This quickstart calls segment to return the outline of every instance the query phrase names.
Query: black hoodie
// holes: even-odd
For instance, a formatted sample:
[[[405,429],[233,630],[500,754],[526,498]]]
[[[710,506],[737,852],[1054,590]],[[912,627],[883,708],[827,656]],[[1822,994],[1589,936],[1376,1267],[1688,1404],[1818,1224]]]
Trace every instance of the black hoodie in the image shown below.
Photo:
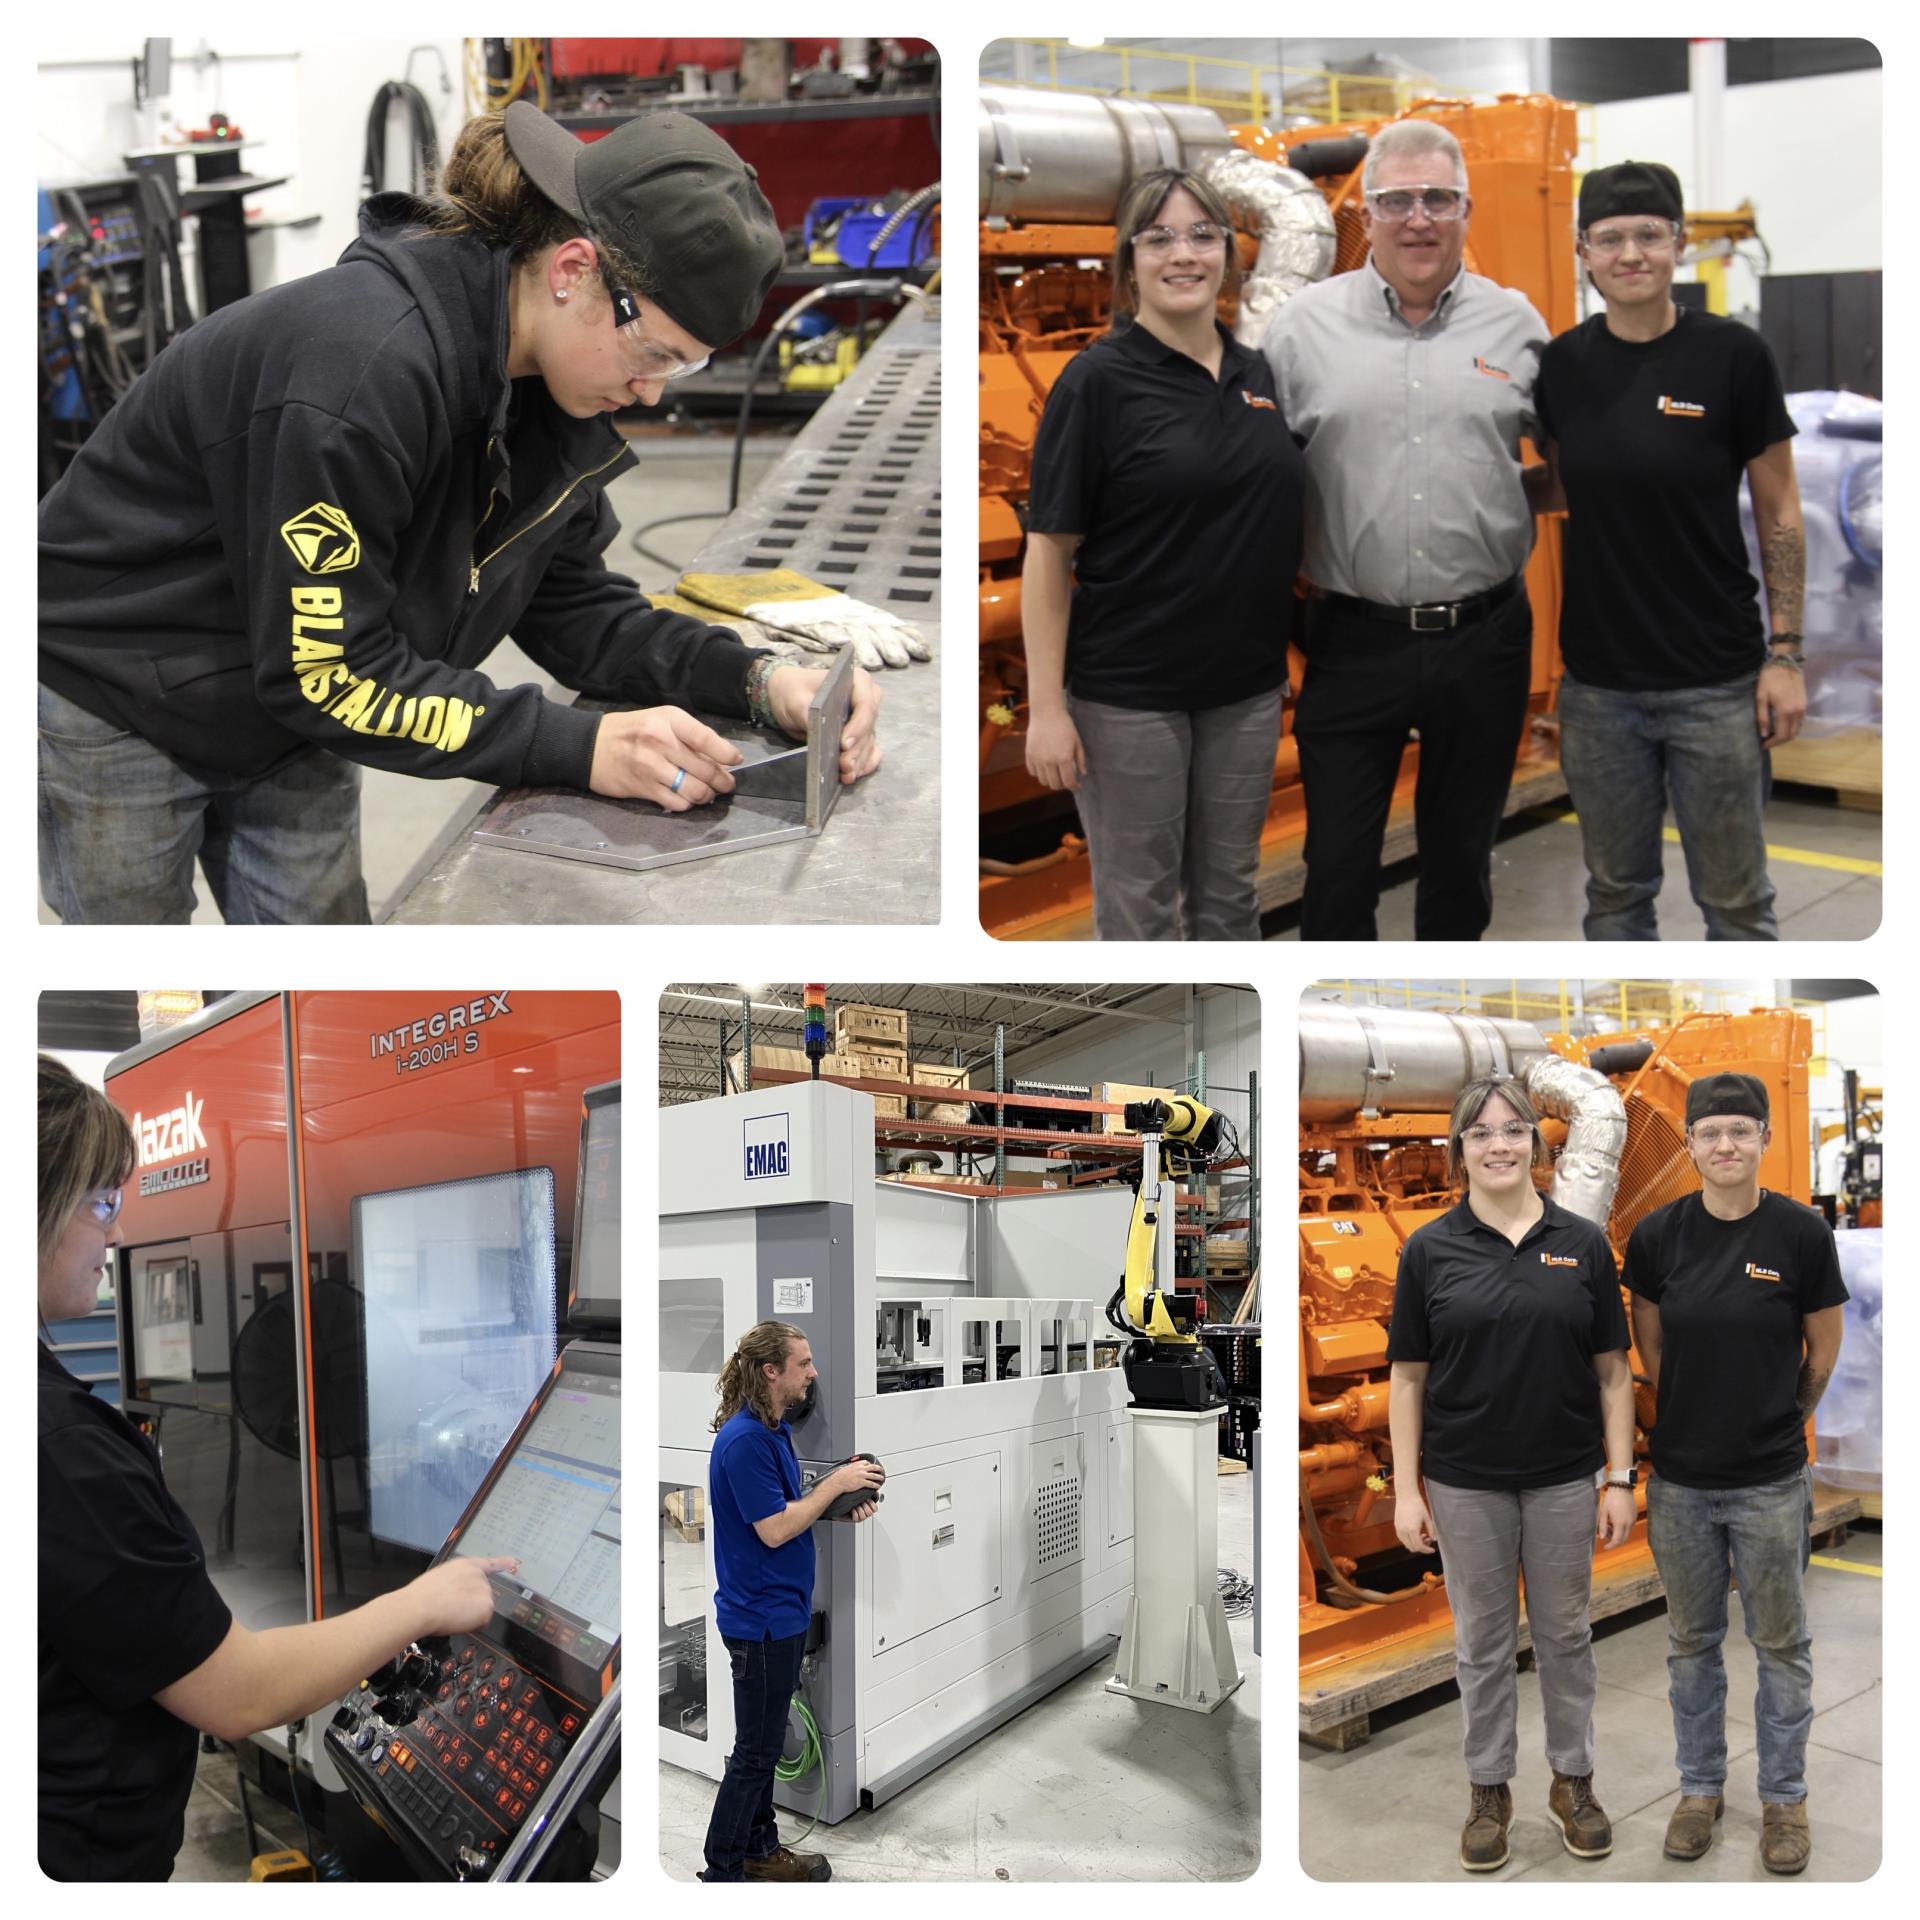
[[[394,192],[365,203],[358,237],[334,267],[217,310],[174,341],[111,411],[40,508],[40,678],[58,693],[195,767],[258,776],[317,746],[369,765],[419,775],[586,788],[598,715],[557,704],[531,685],[501,689],[473,670],[508,632],[528,655],[577,692],[628,705],[674,704],[744,717],[750,650],[730,631],[655,608],[600,558],[618,528],[602,489],[634,460],[606,417],[576,421],[556,407],[539,378],[508,380],[508,258],[478,238],[423,233],[418,202]]]

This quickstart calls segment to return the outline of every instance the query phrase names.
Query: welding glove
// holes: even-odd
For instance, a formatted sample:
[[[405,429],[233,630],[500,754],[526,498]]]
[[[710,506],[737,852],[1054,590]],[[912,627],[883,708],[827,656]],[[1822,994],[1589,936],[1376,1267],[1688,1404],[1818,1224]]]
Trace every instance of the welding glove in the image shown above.
[[[677,582],[678,593],[715,611],[740,614],[807,648],[824,653],[851,646],[860,664],[870,671],[931,659],[931,648],[917,629],[880,608],[820,584],[790,569],[776,569],[761,573],[741,574],[686,573]]]
[[[794,643],[794,637],[735,612],[724,621],[748,646],[791,647]],[[651,607],[682,614],[712,625],[717,609],[713,606],[699,603],[676,593],[649,593],[645,596]]]

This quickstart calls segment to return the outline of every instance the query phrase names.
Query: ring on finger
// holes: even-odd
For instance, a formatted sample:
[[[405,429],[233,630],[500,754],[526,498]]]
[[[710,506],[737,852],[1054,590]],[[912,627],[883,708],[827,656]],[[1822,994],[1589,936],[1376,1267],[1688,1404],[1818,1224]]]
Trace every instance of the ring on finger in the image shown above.
[[[687,770],[683,767],[676,770],[675,776],[670,785],[670,791],[676,793],[680,791],[687,777]]]

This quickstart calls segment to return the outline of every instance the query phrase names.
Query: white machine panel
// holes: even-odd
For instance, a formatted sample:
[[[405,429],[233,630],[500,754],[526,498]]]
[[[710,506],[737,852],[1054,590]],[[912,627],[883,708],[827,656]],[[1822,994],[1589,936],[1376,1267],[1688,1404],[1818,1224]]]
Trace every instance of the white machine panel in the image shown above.
[[[855,1160],[855,1138],[871,1141],[872,1097],[823,1081],[777,1085],[718,1100],[677,1106],[660,1134],[662,1212],[679,1215],[816,1202],[853,1202],[856,1184],[864,1191],[873,1187],[870,1153]],[[856,1120],[852,1102],[865,1110]]]
[[[1079,1563],[1085,1556],[1085,1506],[1082,1432],[1078,1431],[1032,1445],[1030,1466],[1033,1492],[1034,1548],[1034,1578],[1038,1580]]]
[[[1002,1589],[1002,1473],[999,1453],[989,1452],[888,1476],[883,1504],[872,1522],[874,1591],[871,1613],[872,1651],[893,1651],[917,1637],[994,1601]]]
[[[1134,1528],[1133,1468],[1133,1439],[1130,1421],[1122,1418],[1107,1429],[1105,1441],[1106,1477],[1104,1510],[1107,1528],[1107,1542],[1110,1547],[1132,1539]]]

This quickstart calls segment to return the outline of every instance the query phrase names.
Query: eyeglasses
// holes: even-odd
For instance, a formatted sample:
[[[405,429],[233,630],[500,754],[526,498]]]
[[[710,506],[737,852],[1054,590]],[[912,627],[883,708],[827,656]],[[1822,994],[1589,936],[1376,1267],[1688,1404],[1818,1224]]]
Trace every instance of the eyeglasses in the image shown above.
[[[1203,253],[1212,251],[1224,245],[1224,233],[1211,223],[1199,222],[1190,226],[1183,236],[1176,229],[1163,225],[1151,226],[1140,230],[1132,236],[1132,244],[1137,250],[1156,255],[1166,253],[1184,237],[1194,251]]]
[[[1649,222],[1635,227],[1588,232],[1583,237],[1583,244],[1590,253],[1605,257],[1614,256],[1630,241],[1643,253],[1668,251],[1676,245],[1678,234],[1673,224]]]
[[[1460,1137],[1465,1142],[1478,1147],[1484,1146],[1497,1138],[1509,1144],[1517,1143],[1529,1137],[1534,1129],[1524,1123],[1513,1121],[1495,1128],[1484,1125],[1475,1125],[1464,1129]]]
[[[1691,1137],[1699,1145],[1711,1149],[1726,1141],[1742,1146],[1751,1144],[1759,1138],[1762,1129],[1751,1122],[1735,1122],[1724,1127],[1710,1126],[1696,1126],[1691,1131]]]
[[[123,1195],[122,1190],[116,1189],[90,1195],[82,1203],[97,1224],[103,1228],[112,1225],[121,1210]]]
[[[621,353],[631,379],[649,384],[680,380],[705,370],[710,363],[710,354],[691,361],[647,338],[642,331],[643,315],[640,301],[632,291],[603,273],[602,277],[611,297]]]
[[[1375,217],[1390,225],[1406,221],[1418,207],[1434,222],[1449,222],[1462,217],[1469,196],[1460,188],[1423,186],[1404,189],[1367,190],[1365,197]]]

